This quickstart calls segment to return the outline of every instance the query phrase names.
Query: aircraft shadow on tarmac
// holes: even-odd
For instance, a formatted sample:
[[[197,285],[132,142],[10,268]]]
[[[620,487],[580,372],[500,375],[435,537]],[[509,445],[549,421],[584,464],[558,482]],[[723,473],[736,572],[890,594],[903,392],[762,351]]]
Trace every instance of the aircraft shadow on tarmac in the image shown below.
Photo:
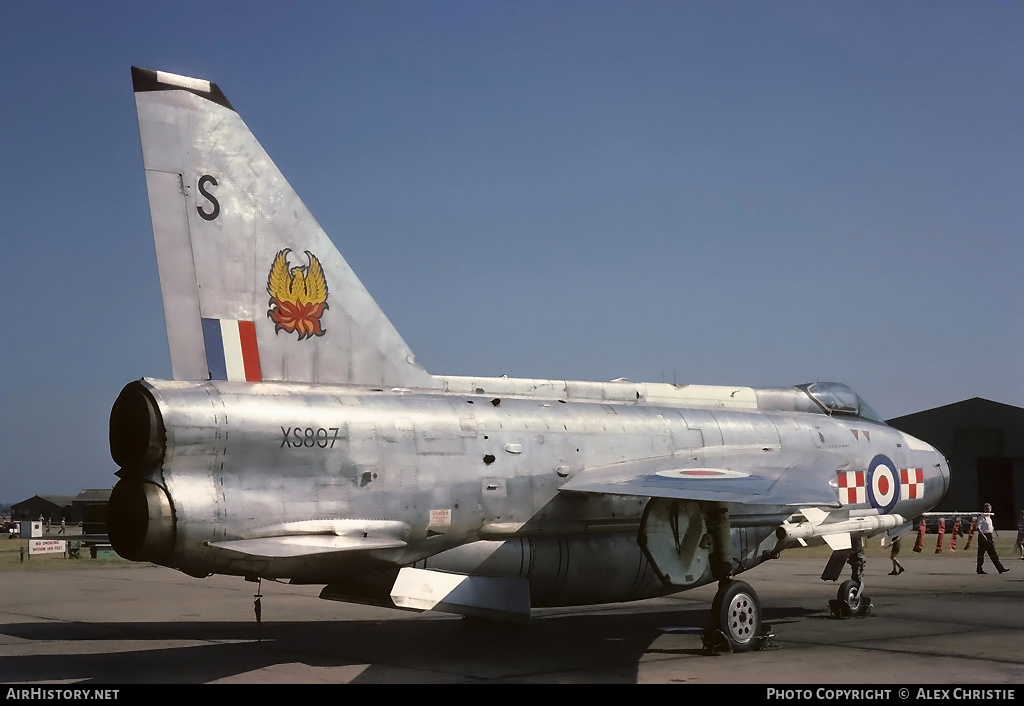
[[[262,624],[230,622],[139,623],[25,623],[0,626],[0,634],[35,642],[118,642],[111,650],[77,653],[74,643],[67,646],[67,654],[8,656],[0,666],[0,682],[77,681],[87,683],[205,683],[277,665],[300,663],[314,668],[370,665],[352,679],[352,683],[389,681],[399,672],[410,682],[418,672],[434,682],[500,679],[527,681],[533,676],[584,671],[591,675],[599,671],[602,682],[636,682],[638,661],[646,654],[701,654],[699,630],[708,620],[706,609],[616,614],[598,613],[538,617],[528,626],[473,625],[452,617],[379,621],[301,622],[266,622]],[[764,620],[786,622],[815,615],[820,612],[792,607],[765,610]],[[686,648],[652,649],[653,642],[668,632],[693,632]],[[123,644],[167,641],[202,643],[151,649]]]

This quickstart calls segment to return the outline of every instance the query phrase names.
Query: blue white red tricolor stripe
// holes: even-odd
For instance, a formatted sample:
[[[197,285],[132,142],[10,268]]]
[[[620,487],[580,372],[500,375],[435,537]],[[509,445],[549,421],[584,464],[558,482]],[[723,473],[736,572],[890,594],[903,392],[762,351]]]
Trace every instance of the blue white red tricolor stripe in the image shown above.
[[[244,321],[202,318],[202,324],[208,368],[212,379],[257,382],[262,380],[261,368],[254,322]]]

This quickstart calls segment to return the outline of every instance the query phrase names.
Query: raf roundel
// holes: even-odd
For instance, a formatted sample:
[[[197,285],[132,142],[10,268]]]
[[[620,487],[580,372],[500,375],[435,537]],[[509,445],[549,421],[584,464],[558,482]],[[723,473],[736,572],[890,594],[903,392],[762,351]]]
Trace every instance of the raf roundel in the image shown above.
[[[884,455],[877,455],[871,461],[868,471],[868,498],[872,506],[883,512],[890,512],[899,499],[900,486],[896,470],[892,461]]]
[[[691,468],[689,469],[678,469],[659,471],[656,475],[669,478],[706,480],[714,480],[730,478],[748,478],[750,474],[743,472],[723,469],[711,468]]]

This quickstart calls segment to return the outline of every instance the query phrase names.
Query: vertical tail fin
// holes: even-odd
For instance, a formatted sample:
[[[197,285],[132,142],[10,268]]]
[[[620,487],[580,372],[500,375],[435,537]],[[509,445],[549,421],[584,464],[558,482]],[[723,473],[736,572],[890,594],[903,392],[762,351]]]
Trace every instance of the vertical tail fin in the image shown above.
[[[216,85],[207,81],[133,67],[132,74],[174,379],[278,380],[416,387],[433,387],[433,378],[415,362],[413,354]]]

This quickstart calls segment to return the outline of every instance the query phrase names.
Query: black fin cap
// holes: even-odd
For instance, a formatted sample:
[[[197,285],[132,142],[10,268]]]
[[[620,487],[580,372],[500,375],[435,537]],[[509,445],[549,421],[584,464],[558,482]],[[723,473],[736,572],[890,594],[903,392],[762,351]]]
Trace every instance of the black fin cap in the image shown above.
[[[153,70],[131,67],[134,92],[141,92],[177,90],[184,90],[205,99],[234,111],[235,110],[221,90],[215,83],[210,82],[210,91],[206,92],[171,84],[161,83],[157,78],[157,72]]]

